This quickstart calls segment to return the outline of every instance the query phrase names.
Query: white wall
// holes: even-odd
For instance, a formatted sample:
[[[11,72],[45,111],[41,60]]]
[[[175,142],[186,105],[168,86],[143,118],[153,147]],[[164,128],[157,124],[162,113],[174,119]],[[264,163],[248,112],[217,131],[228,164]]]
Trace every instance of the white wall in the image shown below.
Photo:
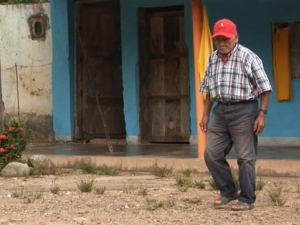
[[[7,5],[0,5],[0,46],[1,62],[2,96],[5,109],[4,114],[17,114],[18,110],[16,73],[15,64],[18,65],[20,113],[23,114],[48,115],[52,115],[52,50],[51,41],[52,43],[51,29],[47,29],[46,39],[42,41],[38,40],[31,40],[28,18],[33,15],[40,13],[45,13],[50,19],[50,3],[45,4]]]

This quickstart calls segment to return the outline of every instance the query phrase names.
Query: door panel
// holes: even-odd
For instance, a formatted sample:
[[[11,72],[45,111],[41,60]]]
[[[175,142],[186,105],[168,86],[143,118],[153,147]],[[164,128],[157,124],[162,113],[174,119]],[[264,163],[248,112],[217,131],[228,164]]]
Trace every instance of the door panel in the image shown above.
[[[146,22],[141,21],[141,38],[140,42],[142,50],[141,55],[142,67],[140,71],[143,79],[141,86],[141,97],[146,98],[147,106],[141,102],[142,113],[148,115],[148,121],[142,120],[141,124],[148,127],[148,129],[142,128],[141,130],[145,132],[147,129],[147,135],[141,136],[147,136],[147,140],[151,142],[188,142],[190,134],[189,131],[189,99],[188,76],[188,63],[186,47],[184,37],[184,18],[183,11],[167,11],[165,12],[160,9],[158,13],[153,10],[150,12],[144,12]]]
[[[123,110],[123,95],[121,65],[121,50],[120,23],[119,6],[116,1],[78,5],[78,11],[77,23],[79,24],[80,38],[77,33],[77,88],[80,93],[77,102],[77,117],[81,118],[78,122],[78,129],[77,138],[105,137],[104,119],[107,126],[107,130],[111,137],[125,137],[125,126]]]

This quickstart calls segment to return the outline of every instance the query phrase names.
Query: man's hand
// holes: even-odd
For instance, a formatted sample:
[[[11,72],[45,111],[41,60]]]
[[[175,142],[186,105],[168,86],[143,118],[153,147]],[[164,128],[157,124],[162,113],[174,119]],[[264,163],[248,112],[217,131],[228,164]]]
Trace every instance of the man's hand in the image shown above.
[[[261,112],[260,112],[254,123],[254,131],[256,135],[257,135],[263,131],[265,126],[265,114],[264,114]]]
[[[203,116],[201,122],[199,124],[201,131],[206,134],[208,130],[207,125],[208,125],[209,117],[210,116]]]

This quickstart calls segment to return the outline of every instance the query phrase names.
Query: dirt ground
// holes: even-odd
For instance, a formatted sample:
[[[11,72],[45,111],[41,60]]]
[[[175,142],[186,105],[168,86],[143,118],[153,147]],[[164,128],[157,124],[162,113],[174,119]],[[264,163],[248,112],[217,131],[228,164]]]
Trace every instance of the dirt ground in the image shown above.
[[[300,224],[300,182],[300,178],[274,177],[261,177],[262,181],[266,184],[261,191],[257,191],[257,200],[253,211],[235,212],[230,210],[230,204],[222,209],[215,209],[212,205],[213,200],[218,197],[218,193],[212,190],[208,183],[210,176],[206,174],[193,174],[190,179],[194,181],[202,181],[206,184],[205,189],[189,188],[186,192],[180,191],[176,182],[176,173],[166,178],[155,177],[150,172],[122,172],[117,176],[103,176],[82,174],[81,172],[72,170],[58,175],[29,177],[25,178],[0,178],[1,197],[0,204],[0,225],[19,224],[53,224],[66,225],[86,224],[91,225],[96,224],[107,225],[112,224],[123,225],[176,224],[217,224]],[[94,180],[94,187],[106,186],[105,194],[99,194],[94,190],[88,193],[82,193],[76,186],[81,180]],[[281,197],[287,202],[282,206],[274,206],[270,201],[270,194],[277,188],[282,188]],[[60,188],[59,194],[53,194],[50,190],[54,184]],[[147,189],[147,195],[143,196],[138,192]]]

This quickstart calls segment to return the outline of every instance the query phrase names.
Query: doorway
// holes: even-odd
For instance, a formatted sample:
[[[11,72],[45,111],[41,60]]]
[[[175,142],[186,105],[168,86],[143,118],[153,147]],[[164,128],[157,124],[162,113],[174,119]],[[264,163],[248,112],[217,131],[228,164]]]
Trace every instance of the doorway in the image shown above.
[[[119,1],[112,0],[110,1],[102,1],[97,2],[93,1],[81,1],[81,3],[76,3],[76,119],[75,136],[77,139],[96,138],[105,138],[106,130],[112,138],[125,138],[126,136],[123,108],[123,95],[122,74],[121,51],[120,7]]]
[[[140,85],[140,137],[142,142],[189,142],[190,135],[189,96],[188,73],[188,54],[185,41],[184,10],[184,6],[174,6],[170,7],[148,8],[139,8],[139,25],[140,37],[139,41],[140,53],[140,73],[139,77]]]

